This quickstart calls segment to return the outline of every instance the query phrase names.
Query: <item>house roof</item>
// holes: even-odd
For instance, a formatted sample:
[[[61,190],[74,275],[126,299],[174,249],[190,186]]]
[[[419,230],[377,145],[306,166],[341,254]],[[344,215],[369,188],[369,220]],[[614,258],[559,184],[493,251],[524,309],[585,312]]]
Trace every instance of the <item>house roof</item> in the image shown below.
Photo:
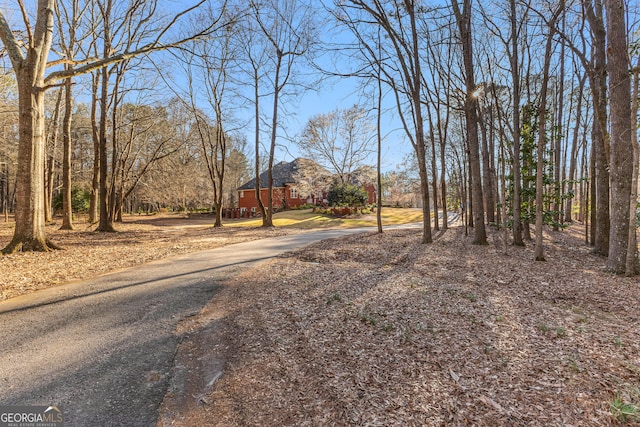
[[[275,188],[282,187],[295,182],[295,175],[305,162],[313,162],[310,160],[302,158],[298,158],[290,162],[283,161],[273,166],[273,187]],[[240,190],[248,190],[255,189],[256,183],[256,179],[254,178],[237,188]],[[268,170],[260,174],[260,184],[261,188],[267,188]]]

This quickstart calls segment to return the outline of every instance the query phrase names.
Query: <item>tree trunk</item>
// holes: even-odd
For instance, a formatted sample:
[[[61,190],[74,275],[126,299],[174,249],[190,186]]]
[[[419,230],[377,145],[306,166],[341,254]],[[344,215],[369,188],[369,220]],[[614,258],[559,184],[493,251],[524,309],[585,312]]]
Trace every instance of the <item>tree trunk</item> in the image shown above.
[[[19,106],[19,137],[16,194],[16,208],[15,213],[16,223],[12,240],[3,250],[5,254],[20,251],[46,251],[57,247],[47,240],[45,233],[44,208],[44,150],[45,144],[44,125],[45,121],[44,106],[44,74],[52,40],[53,19],[55,4],[55,0],[39,0],[37,19],[32,43],[27,47],[27,56],[23,58],[19,46],[2,14],[0,12],[0,35],[11,60],[18,84]]]
[[[51,121],[51,128],[47,133],[46,137],[51,143],[49,147],[48,147],[50,154],[47,159],[45,167],[46,171],[45,182],[45,222],[49,223],[53,222],[53,202],[54,182],[55,160],[55,153],[57,148],[59,120],[60,107],[62,99],[62,91],[60,90],[57,95],[56,104],[54,112]]]
[[[113,227],[113,218],[109,212],[109,198],[108,185],[109,168],[107,146],[107,125],[109,86],[109,76],[106,67],[102,69],[102,87],[100,95],[100,124],[98,141],[100,146],[99,152],[100,160],[100,190],[98,199],[99,203],[100,216],[97,231],[110,232],[115,231]]]
[[[381,64],[378,62],[377,77],[377,106],[376,125],[377,133],[376,137],[377,143],[377,165],[376,169],[377,191],[376,215],[377,229],[379,234],[383,233],[382,218],[382,176],[381,172],[382,142],[382,127],[381,123],[382,113],[382,100],[383,96],[382,83],[382,75]],[[380,33],[378,33],[378,39],[380,39]]]
[[[416,19],[415,3],[410,3],[409,14],[411,25],[413,64],[414,72],[412,76],[412,82],[413,92],[411,93],[415,119],[415,147],[418,161],[421,184],[423,207],[423,230],[422,243],[427,244],[432,243],[431,219],[430,218],[431,214],[428,184],[428,176],[426,166],[424,126],[421,97],[422,76],[418,38],[418,28],[416,23]]]
[[[481,110],[479,110],[478,117],[481,131],[482,145],[482,166],[483,194],[485,198],[485,210],[487,218],[487,223],[495,223],[495,193],[493,185],[491,162],[486,124]]]
[[[216,114],[218,118],[217,123],[217,144],[219,144],[215,159],[213,159],[214,163],[215,178],[214,193],[215,216],[214,227],[222,227],[222,216],[223,198],[224,192],[223,188],[225,172],[225,165],[227,154],[227,143],[222,121],[222,110],[220,102],[217,102],[216,107]],[[221,160],[217,161],[217,154],[219,153]]]
[[[110,72],[107,66],[101,68],[100,116],[99,127],[99,154],[100,160],[99,165],[100,169],[99,184],[100,189],[99,194],[99,223],[96,231],[107,232],[114,232],[113,223],[113,219],[109,209],[114,207],[108,204],[109,195],[108,190],[108,172],[107,127],[107,122],[109,107],[108,99],[109,95],[109,88]],[[107,0],[102,11],[104,40],[103,53],[104,57],[108,57],[112,48],[111,39],[111,22],[112,0]],[[115,134],[115,128],[111,131]],[[115,152],[111,155],[115,158]]]
[[[544,154],[546,130],[546,107],[550,65],[552,57],[552,47],[556,20],[564,7],[563,0],[561,0],[559,8],[548,26],[549,31],[546,42],[543,71],[543,77],[542,86],[540,92],[540,103],[538,109],[538,132],[537,155],[536,188],[536,228],[535,261],[544,261],[543,232],[543,222],[544,168]],[[559,165],[556,165],[556,174],[559,174]],[[556,151],[555,156],[556,160],[560,157]]]
[[[625,275],[630,276],[638,274],[637,232],[636,219],[638,188],[638,175],[640,167],[639,163],[640,159],[640,148],[638,144],[637,132],[631,131],[631,138],[634,152],[633,159],[634,167],[631,191],[630,203],[629,236],[626,262]],[[637,117],[638,109],[638,98],[640,90],[640,57],[633,71],[633,82],[632,80],[633,91],[631,97],[631,130],[638,129]]]
[[[557,115],[556,128],[553,132],[554,150],[554,189],[553,212],[553,230],[558,231],[560,226],[562,206],[562,182],[561,178],[562,158],[562,142],[564,107],[564,86],[565,64],[565,44],[561,42],[560,63],[560,72],[558,77],[559,83],[558,92]],[[563,26],[564,28],[564,19]]]
[[[73,230],[72,191],[71,162],[71,154],[72,149],[71,134],[72,110],[73,106],[72,78],[65,79],[65,114],[63,120],[63,148],[64,152],[63,159],[63,221],[60,230]]]
[[[25,67],[18,71],[19,93],[19,131],[20,135],[18,153],[16,200],[16,208],[15,215],[16,225],[12,240],[2,252],[6,254],[21,251],[47,251],[56,247],[47,241],[45,234],[44,207],[44,148],[45,144],[44,131],[45,116],[44,111],[44,91],[42,87],[42,79],[38,78],[31,67]]]
[[[418,158],[418,164],[421,187],[423,219],[423,226],[422,243],[427,244],[432,243],[431,222],[431,213],[429,197],[428,174],[425,156],[426,155],[423,143],[416,146],[416,154]],[[425,142],[423,138],[421,142]]]
[[[283,54],[281,50],[277,49],[276,73],[275,73],[273,101],[272,120],[271,139],[270,144],[267,183],[268,193],[266,214],[263,218],[263,227],[273,227],[273,213],[274,209],[273,200],[273,168],[275,153],[278,119],[278,111],[280,92],[280,74],[283,58]]]
[[[440,173],[441,199],[443,215],[443,227],[445,230],[448,229],[448,214],[447,197],[446,174],[445,149],[446,140],[442,136],[441,132],[440,151],[441,169]]]
[[[591,246],[595,246],[597,225],[597,213],[596,190],[597,186],[596,181],[596,157],[595,150],[596,141],[592,136],[592,148],[590,157],[589,182],[589,192],[590,196],[589,201],[589,210],[588,217],[591,224],[589,231],[589,240]],[[598,125],[594,122],[592,126],[592,135]]]
[[[438,187],[437,170],[437,166],[435,144],[435,136],[433,127],[432,123],[430,127],[431,151],[431,155],[432,187],[433,191],[434,219],[434,230],[439,232],[440,228],[439,224],[438,203]]]
[[[609,247],[607,265],[609,271],[619,274],[625,273],[629,236],[629,223],[631,190],[633,170],[634,149],[631,137],[631,89],[629,71],[629,59],[626,30],[624,2],[620,0],[605,0],[608,39],[607,52],[609,83],[611,123],[610,146],[610,161],[611,209]],[[632,249],[637,252],[637,247]]]
[[[590,70],[589,77],[594,106],[594,124],[592,138],[594,142],[595,162],[595,190],[592,194],[595,204],[594,209],[595,221],[591,224],[595,231],[594,252],[607,257],[609,250],[610,223],[609,174],[609,164],[610,160],[609,147],[609,138],[607,124],[607,82],[606,49],[606,33],[602,0],[583,0],[583,4],[586,18],[589,23],[593,37],[593,66]]]
[[[255,176],[256,182],[255,191],[255,195],[263,222],[264,226],[264,219],[266,216],[266,210],[263,202],[261,198],[260,162],[260,121],[259,98],[259,82],[258,71],[254,68],[254,81],[255,119]]]
[[[520,162],[521,141],[520,140],[520,104],[521,98],[518,47],[518,33],[517,29],[518,23],[516,13],[516,0],[510,0],[510,14],[509,18],[511,27],[511,48],[510,63],[513,91],[513,160],[513,241],[515,246],[524,246],[522,235],[521,208],[521,184],[522,180]]]
[[[105,66],[102,70],[102,75],[100,105],[99,140],[99,155],[100,159],[99,164],[100,169],[99,182],[99,223],[96,231],[107,232],[114,232],[112,217],[109,212],[108,173],[107,126],[108,104],[108,71]]]
[[[100,74],[98,70],[92,77],[92,89],[91,112],[90,111],[91,118],[93,149],[93,161],[92,176],[89,215],[89,223],[94,224],[98,221],[99,215],[99,202],[100,180],[100,139],[99,126],[97,118],[99,78]]]
[[[605,151],[605,140],[600,125],[595,121],[593,125],[592,137],[594,148],[595,166],[595,174],[593,178],[595,186],[595,192],[591,194],[595,204],[592,211],[595,216],[593,224],[595,234],[594,243],[594,253],[607,256],[609,249],[609,236],[610,228],[609,169]]]
[[[579,138],[579,133],[581,125],[582,113],[582,103],[584,86],[586,78],[586,74],[579,78],[578,97],[577,104],[575,110],[576,117],[575,122],[575,126],[573,130],[570,161],[568,181],[567,192],[571,197],[567,199],[565,207],[564,219],[565,223],[574,221],[572,217],[573,197],[577,165]]]

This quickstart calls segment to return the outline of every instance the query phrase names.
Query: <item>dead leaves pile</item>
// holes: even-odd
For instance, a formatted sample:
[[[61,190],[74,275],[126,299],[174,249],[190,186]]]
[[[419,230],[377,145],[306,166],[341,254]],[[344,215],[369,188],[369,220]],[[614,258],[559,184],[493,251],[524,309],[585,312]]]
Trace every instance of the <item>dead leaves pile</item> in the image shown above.
[[[626,420],[616,409],[640,406],[640,299],[638,279],[611,276],[603,271],[604,259],[591,254],[570,231],[547,235],[546,262],[533,262],[533,247],[510,247],[506,256],[499,246],[473,247],[461,228],[454,228],[430,245],[421,245],[417,231],[387,231],[383,235],[369,234],[322,242],[265,264],[230,283],[202,314],[215,313],[216,328],[221,328],[228,339],[226,351],[215,356],[226,360],[225,370],[203,400],[180,413],[181,425],[280,425],[295,426],[340,425],[395,426],[422,425],[529,426],[588,426],[615,425]],[[625,418],[628,423],[639,421],[632,413]]]

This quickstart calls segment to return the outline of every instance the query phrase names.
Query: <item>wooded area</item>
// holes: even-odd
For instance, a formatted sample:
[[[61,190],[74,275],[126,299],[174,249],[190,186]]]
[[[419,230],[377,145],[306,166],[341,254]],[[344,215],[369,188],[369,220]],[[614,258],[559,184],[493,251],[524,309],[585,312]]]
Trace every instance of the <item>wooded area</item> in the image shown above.
[[[637,4],[621,0],[529,1],[474,2],[467,0],[430,4],[413,0],[351,0],[308,4],[299,0],[205,1],[196,2],[45,0],[27,4],[21,0],[0,10],[0,38],[3,48],[0,94],[0,195],[5,218],[15,214],[15,235],[3,253],[56,248],[43,232],[56,211],[62,214],[62,228],[71,229],[77,212],[85,212],[98,231],[112,231],[123,213],[162,209],[213,209],[219,227],[223,208],[236,205],[236,188],[254,176],[263,225],[272,226],[273,201],[259,199],[259,174],[276,164],[276,146],[292,144],[342,177],[371,160],[368,156],[388,144],[380,117],[394,117],[414,151],[400,167],[378,178],[383,204],[417,192],[425,217],[442,210],[444,220],[424,221],[422,243],[432,242],[432,231],[447,227],[448,211],[462,209],[476,245],[487,244],[486,225],[503,228],[505,249],[536,237],[536,260],[544,260],[542,226],[559,229],[576,220],[584,224],[585,243],[605,257],[610,272],[637,274],[638,161],[637,116],[640,46]],[[360,87],[362,105],[340,105],[310,119],[302,135],[291,135],[288,125],[299,101],[312,90],[322,90],[337,79],[354,79]],[[333,165],[321,152],[341,146],[341,159]],[[355,128],[337,133],[338,118],[348,124],[350,111]],[[265,185],[272,189],[271,173]]]

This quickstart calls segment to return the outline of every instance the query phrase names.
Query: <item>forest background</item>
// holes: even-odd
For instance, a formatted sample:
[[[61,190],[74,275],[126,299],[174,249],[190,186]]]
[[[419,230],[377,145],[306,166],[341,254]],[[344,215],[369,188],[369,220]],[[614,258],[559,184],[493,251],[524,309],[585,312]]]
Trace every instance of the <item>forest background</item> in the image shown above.
[[[112,231],[124,213],[165,209],[215,209],[219,226],[222,208],[235,205],[235,187],[281,160],[307,155],[332,171],[348,176],[367,165],[384,199],[421,206],[425,217],[463,207],[476,244],[486,244],[485,223],[502,226],[505,240],[518,246],[533,238],[530,225],[536,224],[536,259],[544,259],[543,224],[559,229],[576,219],[585,224],[585,238],[595,252],[608,257],[607,269],[633,275],[637,270],[636,216],[637,188],[638,11],[636,3],[620,1],[505,2],[491,5],[471,2],[348,1],[307,4],[295,0],[235,2],[61,1],[41,0],[36,3],[3,4],[0,24],[3,58],[0,164],[0,192],[5,218],[15,212],[15,234],[5,253],[56,248],[43,229],[59,207],[63,228],[73,228],[74,214],[83,210],[100,231]],[[433,224],[424,220],[422,242],[431,243],[433,230],[448,226],[436,216]],[[264,226],[271,226],[274,207],[270,198],[260,205]],[[308,101],[336,86],[329,103]]]

